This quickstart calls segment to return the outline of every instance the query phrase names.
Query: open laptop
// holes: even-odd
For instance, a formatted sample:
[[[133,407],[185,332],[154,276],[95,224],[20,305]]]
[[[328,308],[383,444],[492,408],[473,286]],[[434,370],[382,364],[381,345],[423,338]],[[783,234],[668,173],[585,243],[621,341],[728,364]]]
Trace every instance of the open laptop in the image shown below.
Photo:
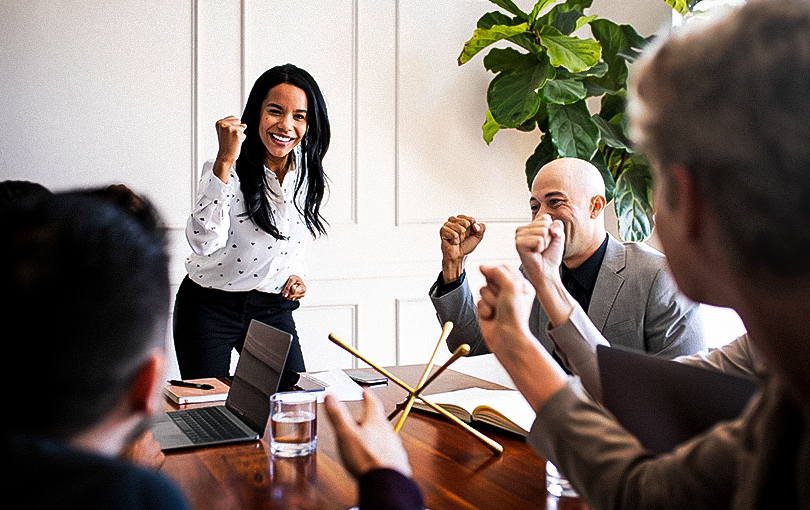
[[[152,425],[152,434],[164,451],[174,449],[258,440],[264,432],[270,413],[270,396],[277,391],[293,335],[255,320],[250,324],[225,405],[180,410],[161,413]]]
[[[621,425],[639,439],[643,446],[658,453],[670,452],[674,447],[709,429],[718,421],[736,419],[757,389],[755,380],[723,373],[716,370],[685,364],[619,348],[598,345],[597,352],[604,406],[614,415]]]

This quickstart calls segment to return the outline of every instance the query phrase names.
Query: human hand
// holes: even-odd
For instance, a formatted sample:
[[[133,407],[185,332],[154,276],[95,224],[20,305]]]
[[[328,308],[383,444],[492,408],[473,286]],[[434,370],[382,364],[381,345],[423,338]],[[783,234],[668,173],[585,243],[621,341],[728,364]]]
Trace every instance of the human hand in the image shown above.
[[[293,301],[297,301],[305,296],[307,288],[302,279],[296,275],[291,275],[288,279],[282,291],[282,296],[287,299]]]
[[[463,264],[465,259],[477,246],[483,238],[486,228],[485,224],[476,222],[474,218],[468,216],[461,215],[450,217],[440,229],[442,257],[443,282],[448,283],[459,279],[463,270]]]
[[[121,453],[121,457],[137,464],[148,467],[159,468],[165,459],[165,455],[161,452],[160,444],[154,439],[150,430],[146,430],[139,438],[129,445],[125,447]]]
[[[552,220],[551,215],[539,215],[528,225],[517,227],[515,236],[516,246],[526,276],[535,288],[539,290],[550,283],[560,279],[560,268],[564,251],[565,236],[563,223],[559,220]]]
[[[528,330],[529,316],[534,296],[531,286],[519,271],[503,266],[488,267],[483,265],[480,269],[486,280],[486,285],[481,289],[478,307],[479,322],[484,339],[490,351],[497,355],[502,354],[515,345],[514,339],[524,337],[533,337]]]
[[[575,301],[563,285],[560,272],[565,243],[564,225],[561,221],[552,219],[549,215],[542,215],[534,219],[531,223],[516,230],[516,247],[526,276],[533,286],[537,296],[552,326],[558,326],[568,319],[575,305]]]
[[[219,148],[213,171],[222,181],[227,183],[228,177],[228,173],[238,157],[240,153],[242,144],[246,137],[244,132],[247,126],[234,116],[229,116],[216,122],[216,126]]]
[[[359,478],[368,471],[379,468],[388,468],[396,470],[407,476],[411,476],[411,468],[405,451],[399,436],[395,434],[383,411],[381,401],[370,392],[363,390],[363,411],[361,420],[354,420],[346,406],[331,395],[327,394],[325,400],[327,415],[334,429],[342,460],[346,468],[355,478]]]
[[[481,271],[486,280],[486,284],[481,290],[481,299],[478,304],[479,321],[485,342],[490,351],[494,353],[512,379],[515,385],[535,411],[552,395],[567,383],[567,375],[528,329],[528,310],[531,308],[526,306],[526,297],[531,302],[533,297],[528,282],[519,272],[505,267],[489,267],[481,266]]]

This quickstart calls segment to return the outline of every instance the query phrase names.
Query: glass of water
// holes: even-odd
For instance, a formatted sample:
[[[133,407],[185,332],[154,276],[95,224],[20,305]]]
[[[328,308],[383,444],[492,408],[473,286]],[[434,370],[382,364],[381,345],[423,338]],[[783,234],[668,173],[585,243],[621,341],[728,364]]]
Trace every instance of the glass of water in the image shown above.
[[[563,476],[560,473],[555,465],[548,460],[546,463],[546,484],[548,493],[557,497],[579,497],[578,493],[573,488],[568,480]]]
[[[317,443],[317,396],[309,392],[281,392],[270,396],[270,444],[272,454],[281,457],[291,457],[307,455],[315,452]]]

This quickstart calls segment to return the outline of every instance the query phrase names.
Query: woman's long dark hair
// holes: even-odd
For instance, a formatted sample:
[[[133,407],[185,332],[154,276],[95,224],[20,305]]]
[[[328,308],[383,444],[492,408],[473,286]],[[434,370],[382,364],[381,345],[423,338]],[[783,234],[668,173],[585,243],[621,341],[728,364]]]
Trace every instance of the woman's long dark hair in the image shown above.
[[[262,104],[269,90],[283,82],[297,87],[305,92],[308,103],[306,134],[300,143],[301,161],[294,192],[296,209],[303,215],[307,228],[314,237],[326,233],[326,221],[320,214],[321,203],[327,187],[326,178],[321,162],[329,147],[331,134],[325,101],[317,84],[309,73],[291,64],[286,64],[269,69],[257,79],[249,95],[241,121],[247,126],[245,131],[246,137],[235,165],[241,188],[246,201],[247,216],[260,228],[277,239],[284,238],[276,226],[271,211],[267,192],[268,188],[264,167],[265,147],[258,133]],[[298,197],[304,186],[306,190],[303,209],[300,208]],[[292,151],[288,157],[296,158]]]

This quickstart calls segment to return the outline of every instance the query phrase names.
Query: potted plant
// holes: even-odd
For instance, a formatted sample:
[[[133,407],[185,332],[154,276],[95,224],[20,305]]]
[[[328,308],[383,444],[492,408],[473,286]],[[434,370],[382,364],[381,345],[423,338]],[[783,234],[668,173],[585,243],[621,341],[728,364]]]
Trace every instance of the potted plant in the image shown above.
[[[488,111],[482,128],[484,140],[489,144],[500,129],[511,128],[529,132],[539,128],[540,140],[534,152],[526,161],[526,175],[529,186],[540,167],[558,157],[575,157],[592,162],[601,172],[605,182],[608,201],[613,200],[618,220],[619,234],[624,240],[643,241],[651,234],[653,226],[651,180],[648,162],[630,146],[626,134],[625,114],[628,66],[648,43],[631,25],[619,25],[609,20],[584,14],[593,0],[538,0],[530,13],[523,12],[512,0],[489,0],[507,13],[496,11],[486,13],[479,19],[472,38],[466,42],[458,60],[459,65],[465,64],[481,51],[500,41],[509,41],[510,47],[491,47],[482,60],[486,69],[496,74],[487,90]],[[665,0],[672,8],[685,15],[697,0]],[[572,36],[587,25],[593,38]],[[587,104],[599,102],[599,111],[592,115]]]

